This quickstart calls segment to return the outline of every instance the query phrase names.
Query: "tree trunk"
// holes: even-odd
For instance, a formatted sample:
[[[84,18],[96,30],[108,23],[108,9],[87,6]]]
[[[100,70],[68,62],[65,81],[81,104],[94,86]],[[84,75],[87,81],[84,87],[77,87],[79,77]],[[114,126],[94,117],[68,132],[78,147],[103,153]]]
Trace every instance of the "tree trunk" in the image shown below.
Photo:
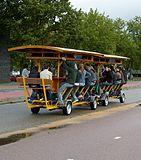
[[[8,52],[8,48],[9,36],[7,35],[0,35],[0,83],[3,82],[9,82],[10,80],[10,67],[11,65],[10,60],[10,56]]]

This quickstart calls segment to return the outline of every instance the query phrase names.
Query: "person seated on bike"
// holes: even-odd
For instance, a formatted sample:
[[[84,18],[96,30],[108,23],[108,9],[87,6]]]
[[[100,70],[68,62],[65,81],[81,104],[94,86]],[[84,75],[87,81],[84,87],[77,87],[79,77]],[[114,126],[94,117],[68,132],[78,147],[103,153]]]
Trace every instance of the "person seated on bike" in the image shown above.
[[[127,74],[125,68],[121,66],[119,66],[119,70],[121,74],[121,82],[122,84],[126,84],[127,82]]]
[[[24,67],[22,71],[22,77],[27,78],[29,77],[30,70],[29,72],[28,68],[28,64],[24,64],[24,66],[22,67]]]
[[[28,97],[28,102],[31,103],[32,103],[32,100],[37,100],[39,96],[39,99],[41,97],[41,93],[39,89],[37,88],[40,88],[40,84],[29,84],[29,87],[32,88],[32,93],[30,97]],[[29,78],[40,78],[40,73],[38,71],[38,66],[36,65],[34,65],[32,69],[30,71]]]
[[[52,80],[52,71],[51,73],[49,65],[45,64],[44,63],[42,71],[40,73],[40,78],[43,79],[48,79]]]
[[[30,71],[29,78],[40,78],[40,73],[38,71],[38,66],[36,65],[34,65],[32,69]],[[33,87],[31,88],[36,87],[34,88],[40,87],[40,85],[36,85],[35,83],[35,85],[31,84],[29,84],[29,87]]]
[[[44,63],[42,71],[40,73],[40,78],[43,79],[48,79],[52,80],[52,71],[51,73],[49,65],[45,64]],[[50,88],[52,86],[48,85],[47,84],[46,89],[47,87],[50,89],[46,90],[47,98],[49,100],[53,99],[52,98],[52,94]],[[42,100],[45,98],[43,96],[39,99]],[[41,94],[43,95],[43,93]]]
[[[87,72],[87,76],[85,78],[85,83],[86,81],[85,86],[85,90],[87,90],[86,94],[85,95],[85,99],[88,100],[89,100],[90,96],[90,93],[88,89],[87,91],[88,87],[91,88],[89,87],[94,85],[93,76],[95,76],[93,71],[91,70],[91,66],[87,64],[86,63],[85,68]]]
[[[91,76],[91,74],[85,70],[84,65],[82,62],[80,65],[79,63],[79,67],[77,68],[79,68],[77,72],[77,74],[76,83],[77,83],[81,86],[85,86],[85,84],[86,78]]]
[[[113,78],[111,70],[108,66],[106,66],[104,72],[102,74],[102,80],[103,84],[105,84],[109,85],[113,83]]]
[[[97,76],[95,71],[93,67],[94,66],[89,65],[85,65],[85,68],[88,74],[87,75],[85,78],[86,82],[86,86],[89,86],[90,84],[90,86],[95,84],[95,83],[97,80]]]
[[[58,91],[58,100],[60,105],[64,105],[65,104],[64,101],[62,94],[64,90],[65,89],[69,87],[73,87],[76,80],[77,73],[76,64],[74,61],[66,61],[66,58],[64,57],[61,59],[65,62],[63,64],[67,72],[68,73],[66,78],[66,82],[63,82],[60,86],[59,90]],[[74,92],[75,91],[72,91],[73,101],[73,103],[77,102],[78,100]]]
[[[119,68],[116,68],[116,83],[114,84],[120,84],[122,80],[122,76]]]
[[[29,78],[40,78],[40,74],[38,70],[38,66],[36,65],[34,65],[32,69],[30,71]]]
[[[83,63],[79,64],[79,69],[77,73],[76,85],[77,84],[80,86],[86,86],[87,79],[91,76],[91,75],[92,74],[85,70],[87,69],[84,68],[84,64]],[[78,99],[80,99],[84,97],[80,94],[80,90],[79,89],[77,93]]]
[[[113,64],[111,67],[110,65],[111,75],[113,84],[117,83],[116,82],[116,75],[115,66]]]

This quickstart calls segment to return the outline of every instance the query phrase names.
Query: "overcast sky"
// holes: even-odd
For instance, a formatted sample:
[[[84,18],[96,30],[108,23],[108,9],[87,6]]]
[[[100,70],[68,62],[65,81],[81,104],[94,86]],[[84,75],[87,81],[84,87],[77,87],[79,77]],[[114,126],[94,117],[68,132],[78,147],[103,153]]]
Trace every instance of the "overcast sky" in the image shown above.
[[[114,19],[119,17],[125,20],[133,19],[136,16],[141,16],[141,0],[70,0],[71,4],[75,7],[73,8],[78,8],[78,9],[82,8],[82,10],[88,12],[90,9],[91,7],[94,11],[96,9],[101,13],[105,13],[105,15],[107,15],[111,16],[109,17]]]

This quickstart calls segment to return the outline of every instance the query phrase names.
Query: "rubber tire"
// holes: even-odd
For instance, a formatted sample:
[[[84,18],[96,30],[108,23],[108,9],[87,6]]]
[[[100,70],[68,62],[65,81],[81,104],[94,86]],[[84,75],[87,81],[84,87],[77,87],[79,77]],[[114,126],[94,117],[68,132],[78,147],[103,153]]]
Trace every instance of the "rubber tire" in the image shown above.
[[[36,108],[31,108],[31,112],[34,114],[38,114],[40,110],[40,108],[38,107],[34,107]]]
[[[65,115],[70,115],[72,111],[72,103],[71,102],[67,102],[67,103],[66,107],[64,107],[62,108],[64,116]]]
[[[120,101],[120,103],[124,103],[125,101],[125,94],[123,93],[119,99]]]
[[[109,102],[108,103],[108,99],[107,95],[103,101],[102,99],[102,106],[108,106]]]
[[[92,110],[96,110],[97,106],[97,102],[95,98],[93,102],[90,102],[90,109]]]

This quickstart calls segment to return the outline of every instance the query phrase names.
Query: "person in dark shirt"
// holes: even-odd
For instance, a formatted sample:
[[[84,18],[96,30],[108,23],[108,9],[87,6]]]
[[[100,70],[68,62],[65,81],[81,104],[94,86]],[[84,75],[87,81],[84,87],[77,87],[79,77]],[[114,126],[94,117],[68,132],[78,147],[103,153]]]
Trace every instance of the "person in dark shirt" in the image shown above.
[[[113,65],[111,66],[110,67],[112,80],[112,83],[115,84],[116,82],[116,72],[114,66]]]
[[[28,98],[28,102],[31,103],[33,102],[31,101],[37,99],[37,96],[38,94],[40,98],[41,97],[41,93],[42,94],[40,90],[36,88],[40,88],[40,85],[38,84],[29,84],[29,87],[33,88],[32,89],[32,93],[30,97]],[[40,73],[38,71],[38,66],[36,65],[34,66],[33,67],[30,72],[29,77],[30,78],[40,78]]]
[[[64,105],[64,102],[62,94],[64,89],[66,89],[68,87],[73,87],[74,84],[76,80],[77,72],[76,65],[74,61],[67,61],[67,63],[65,58],[63,58],[61,59],[65,61],[64,62],[63,64],[68,73],[67,77],[66,82],[61,85],[58,91],[58,98],[60,105]],[[74,99],[73,103],[77,102],[78,100],[74,92],[72,92],[73,99]]]
[[[36,64],[30,72],[29,77],[30,78],[40,78],[40,73],[38,71],[38,66]]]
[[[103,77],[102,82],[105,83],[109,84],[113,83],[113,79],[111,69],[107,66],[106,65],[105,70],[102,74]]]

